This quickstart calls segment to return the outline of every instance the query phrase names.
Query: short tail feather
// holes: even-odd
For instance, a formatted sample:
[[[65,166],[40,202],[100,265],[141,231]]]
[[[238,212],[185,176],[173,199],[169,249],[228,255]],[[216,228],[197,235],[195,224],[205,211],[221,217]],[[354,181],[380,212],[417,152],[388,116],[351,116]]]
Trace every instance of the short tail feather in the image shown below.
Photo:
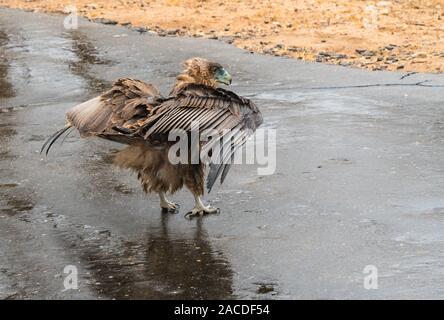
[[[49,137],[45,142],[42,147],[40,151],[40,154],[46,149],[45,155],[48,155],[48,153],[54,142],[58,140],[62,134],[72,127],[71,125],[68,125],[63,128],[59,130]]]

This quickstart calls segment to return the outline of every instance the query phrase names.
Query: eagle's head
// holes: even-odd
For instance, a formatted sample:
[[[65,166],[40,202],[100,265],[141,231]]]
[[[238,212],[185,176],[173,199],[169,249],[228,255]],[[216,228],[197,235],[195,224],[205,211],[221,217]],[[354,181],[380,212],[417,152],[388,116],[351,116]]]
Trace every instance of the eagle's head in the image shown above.
[[[227,85],[230,85],[232,81],[232,77],[219,63],[207,60],[207,59],[196,57],[188,59],[184,63],[185,69],[182,74],[183,75],[190,78],[191,81],[200,84],[209,85],[207,86],[216,87],[220,83]]]

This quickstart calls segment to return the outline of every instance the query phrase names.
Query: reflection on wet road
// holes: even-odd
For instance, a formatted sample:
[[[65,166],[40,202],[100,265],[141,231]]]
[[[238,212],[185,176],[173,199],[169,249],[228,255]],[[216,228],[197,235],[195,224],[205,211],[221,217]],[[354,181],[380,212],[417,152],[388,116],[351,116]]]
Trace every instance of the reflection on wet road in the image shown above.
[[[309,88],[368,83],[430,80],[434,84],[443,84],[444,80],[440,75],[415,75],[400,81],[398,74],[355,70],[250,54],[219,42],[180,38],[158,38],[119,27],[105,26],[82,21],[79,30],[64,30],[61,16],[50,16],[0,9],[0,238],[0,298],[206,299],[255,298],[259,299],[302,298],[409,298],[443,297],[443,245],[444,173],[442,163],[444,152],[444,115],[442,111],[443,91],[439,88],[402,87],[332,90],[313,90]],[[75,133],[53,149],[50,158],[41,157],[38,151],[47,136],[63,125],[65,112],[72,106],[102,92],[117,77],[130,76],[158,84],[163,92],[167,92],[182,60],[194,55],[209,56],[227,65],[234,77],[233,90],[252,97],[263,110],[266,128],[278,128],[277,172],[270,176],[257,176],[256,166],[234,167],[225,184],[215,189],[207,199],[222,209],[223,214],[189,222],[180,215],[161,215],[157,197],[143,194],[135,177],[111,166],[112,156],[122,146],[106,141],[80,140]],[[378,266],[380,289],[371,291],[363,289],[363,268],[369,264]],[[79,271],[79,289],[63,291],[65,265],[75,265]],[[185,191],[173,196],[184,211],[193,205],[191,196]]]
[[[89,68],[93,65],[99,64],[100,65],[111,65],[112,62],[101,57],[100,56],[96,48],[86,36],[81,32],[77,30],[71,30],[71,31],[64,33],[63,36],[72,41],[72,51],[77,56],[77,60],[70,60],[69,65],[71,72],[75,75],[82,77],[85,81],[87,90],[92,90],[96,92],[101,92],[109,87],[110,83],[101,79],[99,79],[89,73]]]
[[[2,30],[0,30],[0,97],[3,98],[13,97],[14,93],[12,86],[8,79],[8,74],[9,64],[7,58],[7,53],[5,49],[8,43],[9,39],[7,34]]]
[[[232,272],[229,264],[221,251],[214,250],[202,225],[202,221],[198,221],[191,237],[170,235],[168,223],[170,215],[161,215],[159,225],[149,226],[143,237],[129,241],[114,235],[108,230],[95,230],[90,226],[69,224],[64,217],[51,215],[45,217],[57,225],[55,233],[64,246],[69,249],[71,253],[79,258],[86,271],[81,275],[86,284],[92,287],[97,297],[105,298],[126,299],[224,299],[232,298]],[[35,215],[29,219],[36,219]]]
[[[197,220],[197,225],[192,238],[185,241],[171,238],[168,233],[168,216],[162,216],[160,228],[148,230],[146,247],[147,265],[146,275],[156,275],[158,284],[171,288],[169,292],[174,292],[177,298],[194,299],[227,299],[232,297],[232,272],[229,264],[223,255],[223,252],[213,250],[209,241],[208,236],[202,225],[202,220]],[[168,298],[161,295],[160,298]],[[155,294],[152,297],[160,296]]]

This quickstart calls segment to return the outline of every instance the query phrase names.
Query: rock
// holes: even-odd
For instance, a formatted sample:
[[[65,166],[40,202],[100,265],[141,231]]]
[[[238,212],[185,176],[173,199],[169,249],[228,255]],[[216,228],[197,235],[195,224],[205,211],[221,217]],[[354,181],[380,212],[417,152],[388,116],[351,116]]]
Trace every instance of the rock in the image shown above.
[[[225,42],[229,44],[232,44],[234,42],[235,38],[236,37],[230,36],[220,36],[219,39],[220,40]]]
[[[420,52],[415,54],[412,56],[415,58],[427,58],[427,53],[423,52]]]
[[[340,54],[333,52],[322,52],[324,51],[317,53],[317,56],[321,58],[323,57],[329,59],[329,58],[336,59],[344,59],[348,58],[348,56],[344,54]]]
[[[146,27],[136,27],[132,29],[142,34],[143,33],[147,32],[149,29]]]
[[[391,63],[398,62],[398,59],[394,56],[389,56],[388,58],[387,56],[385,60],[387,63]]]
[[[384,47],[383,48],[383,49],[391,51],[392,50],[397,46],[395,45],[389,44],[391,45],[388,45]]]
[[[104,18],[98,18],[91,20],[94,22],[103,24],[108,25],[116,25],[118,22],[117,21]]]
[[[299,48],[295,46],[290,46],[286,48],[288,49],[287,50],[291,52],[296,52],[301,51],[301,48]]]
[[[370,57],[375,56],[376,53],[373,51],[362,49],[356,49],[355,51],[362,56],[366,57]]]
[[[373,51],[371,51],[367,50],[363,52],[362,55],[366,57],[370,57],[375,56],[376,53]]]
[[[169,35],[174,35],[178,34],[180,30],[178,29],[172,29],[168,30],[165,32]]]
[[[322,51],[318,53],[318,56],[330,57],[332,54],[333,53],[327,52]]]
[[[346,59],[349,57],[345,54],[335,54],[333,57],[333,58],[338,59]]]

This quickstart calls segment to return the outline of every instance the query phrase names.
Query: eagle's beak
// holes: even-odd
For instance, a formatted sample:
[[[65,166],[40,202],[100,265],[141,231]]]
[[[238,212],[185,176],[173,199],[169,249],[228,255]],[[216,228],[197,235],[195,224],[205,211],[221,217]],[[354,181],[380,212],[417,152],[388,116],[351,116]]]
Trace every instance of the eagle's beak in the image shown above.
[[[229,85],[232,83],[232,78],[230,74],[224,69],[220,69],[216,74],[216,78],[215,76],[216,81],[224,84],[228,86]]]

